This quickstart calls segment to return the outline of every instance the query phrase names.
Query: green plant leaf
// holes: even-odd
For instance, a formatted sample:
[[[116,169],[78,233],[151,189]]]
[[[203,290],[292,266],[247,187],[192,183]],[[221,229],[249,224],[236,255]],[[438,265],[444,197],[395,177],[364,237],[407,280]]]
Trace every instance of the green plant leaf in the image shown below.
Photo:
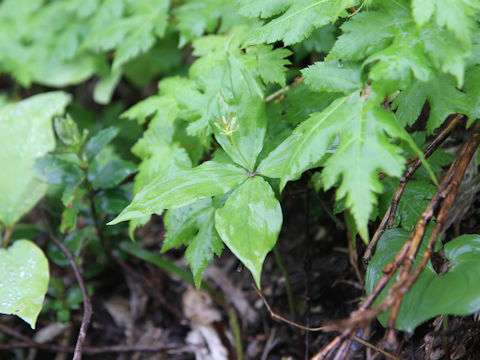
[[[420,324],[426,320],[439,315],[467,315],[480,310],[480,260],[480,235],[463,235],[447,243],[444,248],[446,257],[452,265],[446,274],[438,275],[429,263],[408,293],[404,296],[395,327],[400,330],[412,332]],[[375,284],[382,275],[382,268],[390,262],[409,236],[409,232],[400,229],[387,232],[382,237],[377,247],[376,253],[368,267],[366,281],[367,294],[371,292]],[[382,313],[378,318],[385,327],[388,317],[388,313]],[[380,294],[379,301],[384,298],[389,286]],[[418,254],[422,254],[426,246],[424,243]],[[418,264],[416,260],[414,267]]]
[[[412,9],[415,20],[419,25],[423,25],[435,15],[435,21],[438,26],[444,26],[453,32],[459,40],[466,44],[470,43],[471,30],[474,25],[473,21],[475,14],[480,8],[480,3],[477,1],[463,0],[412,0]]]
[[[246,49],[247,54],[253,58],[256,68],[265,83],[278,83],[283,87],[286,85],[285,80],[285,75],[287,70],[286,66],[290,64],[290,60],[285,59],[293,53],[287,49],[283,48],[273,49],[273,45],[259,45],[257,46],[253,46]]]
[[[250,43],[261,43],[265,42],[270,43],[280,40],[286,45],[290,45],[298,42],[309,36],[313,30],[333,22],[346,13],[343,9],[356,5],[357,1],[353,0],[290,0],[288,3],[283,1],[273,7],[269,1],[264,8],[260,7],[252,10],[256,10],[260,14],[266,14],[279,13],[284,8],[289,7],[285,12],[261,27],[250,39]],[[252,13],[247,3],[242,10]]]
[[[109,144],[118,133],[118,129],[112,127],[108,127],[110,128],[103,129],[98,132],[87,141],[84,152],[87,162],[91,162],[106,145]]]
[[[217,102],[218,110],[216,119],[211,119],[213,132],[217,141],[236,163],[253,172],[258,154],[261,152],[266,129],[266,114],[265,103],[263,99],[263,94],[257,82],[243,63],[233,55],[229,54],[226,61],[228,70],[225,75],[224,84],[224,93],[221,94],[223,101]]]
[[[136,194],[131,204],[126,208],[122,212],[118,217],[109,223],[111,225],[122,221],[129,220],[156,213],[161,213],[164,209],[181,207],[189,204],[197,200],[223,194],[235,187],[247,179],[247,175],[244,169],[231,164],[224,164],[208,161],[195,168],[182,170],[176,172],[169,176],[162,176],[158,177]]]
[[[341,92],[348,94],[362,87],[361,75],[362,71],[361,67],[359,64],[351,62],[342,62],[335,60],[327,62],[318,62],[302,70],[302,71],[306,84],[316,91]]]
[[[171,209],[166,213],[164,221],[167,232],[162,248],[162,253],[174,247],[179,247],[184,244],[187,248],[185,254],[187,261],[191,268],[196,288],[199,289],[201,285],[202,275],[207,266],[213,259],[214,255],[220,256],[224,247],[223,243],[218,234],[215,228],[215,213],[216,207],[213,205],[212,198],[200,200],[181,208],[175,209]]]
[[[47,185],[35,178],[34,162],[36,158],[40,157],[53,150],[55,146],[55,140],[52,128],[51,119],[54,115],[61,115],[70,99],[70,96],[62,92],[52,92],[31,97],[18,103],[6,105],[0,109],[0,161],[2,168],[0,179],[0,220],[5,226],[13,225],[17,220],[31,209],[45,193]]]
[[[312,167],[322,158],[338,133],[338,125],[343,120],[353,117],[353,105],[356,101],[350,97],[341,97],[328,106],[324,111],[312,114],[310,118],[301,123],[287,139],[286,139],[265,158],[259,165],[257,172],[265,176],[281,179],[280,188],[282,189],[288,181],[298,178],[303,172]]]
[[[428,133],[431,133],[444,122],[448,115],[455,113],[467,113],[469,108],[466,95],[455,87],[455,82],[451,76],[439,74],[430,81],[426,82],[415,81],[410,86],[400,93],[391,106],[397,110],[396,115],[401,126],[411,125],[416,121],[421,112],[426,101],[428,101],[430,106],[430,115],[428,119],[427,127]]]
[[[48,262],[42,250],[32,242],[28,240],[17,240],[8,249],[0,249],[0,313],[7,314],[17,315],[25,321],[34,329],[37,318],[42,308],[45,295],[47,291],[49,279],[49,271]]]
[[[230,195],[223,208],[217,210],[215,217],[216,228],[222,240],[242,263],[250,270],[258,287],[260,288],[260,280],[263,263],[267,254],[275,245],[282,223],[282,213],[280,205],[268,183],[260,177],[256,176],[247,180]]]
[[[390,8],[385,11],[372,11],[368,10],[355,14],[350,20],[345,22],[341,27],[343,34],[338,38],[326,59],[326,61],[335,59],[340,60],[362,60],[366,57],[386,48],[392,41],[398,31],[408,27],[414,26],[408,10],[406,11],[400,8]]]
[[[281,178],[280,189],[289,181],[298,177],[305,171],[317,165],[327,151],[333,153],[326,163],[321,177],[326,190],[340,182],[337,192],[337,200],[345,198],[346,204],[356,221],[359,232],[364,240],[368,240],[367,223],[376,201],[375,194],[383,191],[376,172],[380,170],[394,177],[400,177],[404,161],[401,148],[391,143],[387,135],[406,141],[418,157],[422,154],[407,132],[399,126],[393,114],[380,107],[362,99],[357,92],[336,100],[322,112],[313,114],[310,118],[297,127],[294,132],[261,162],[257,171],[264,176]],[[336,150],[329,148],[337,137],[339,141]]]

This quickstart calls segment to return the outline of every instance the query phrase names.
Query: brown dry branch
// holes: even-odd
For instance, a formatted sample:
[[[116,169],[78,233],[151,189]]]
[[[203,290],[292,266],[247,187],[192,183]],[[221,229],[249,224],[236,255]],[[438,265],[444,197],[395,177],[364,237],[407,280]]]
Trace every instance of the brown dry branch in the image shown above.
[[[407,159],[407,164],[414,162],[414,165],[408,168],[400,179],[400,183],[394,195],[390,205],[369,244],[363,256],[363,260],[364,264],[368,264],[372,258],[374,249],[380,238],[386,230],[392,229],[398,205],[398,204],[409,180],[420,166],[421,164],[421,160],[416,158]],[[436,149],[446,140],[448,136],[459,123],[463,120],[464,116],[458,113],[429,145],[424,151],[424,155],[425,159],[431,156]]]
[[[329,328],[324,326],[318,327],[308,327],[287,319],[281,315],[274,312],[270,305],[263,294],[256,286],[252,285],[252,286],[262,300],[270,315],[273,319],[282,322],[286,323],[298,329],[304,330],[308,332],[316,332],[320,331],[331,330]],[[398,359],[397,357],[383,350],[363,339],[353,335],[352,340],[357,342],[369,348],[382,354],[388,358],[394,359]]]
[[[411,288],[432,255],[436,240],[442,229],[466,169],[480,142],[480,134],[474,133],[463,146],[440,185],[438,190],[422,214],[410,236],[392,262],[387,264],[383,270],[384,274],[371,293],[356,311],[352,313],[349,319],[334,323],[328,327],[332,328],[343,329],[342,333],[333,340],[311,359],[315,360],[324,359],[339,345],[352,336],[354,329],[371,320],[380,313],[392,307],[389,320],[389,328],[393,329],[404,294]],[[427,248],[417,268],[411,273],[411,269],[428,224],[439,207],[436,224],[429,240]],[[372,310],[370,307],[395,273],[401,267],[399,279],[389,290],[387,297]],[[386,339],[392,342],[396,333],[389,331]]]
[[[82,356],[82,350],[86,337],[91,318],[93,313],[91,301],[86,288],[82,275],[82,271],[77,264],[75,258],[72,253],[63,242],[56,237],[45,213],[44,216],[45,222],[48,228],[49,236],[67,257],[72,268],[77,282],[81,291],[83,302],[83,314],[82,321],[76,343],[73,360],[81,360]]]

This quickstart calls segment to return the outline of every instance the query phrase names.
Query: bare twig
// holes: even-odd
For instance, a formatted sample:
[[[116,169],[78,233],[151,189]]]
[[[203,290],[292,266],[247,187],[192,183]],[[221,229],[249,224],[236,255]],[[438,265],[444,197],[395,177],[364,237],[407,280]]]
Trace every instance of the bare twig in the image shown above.
[[[407,164],[414,162],[414,165],[407,169],[400,180],[400,184],[395,193],[390,205],[369,244],[363,256],[363,261],[366,265],[369,263],[373,255],[373,251],[380,238],[383,234],[385,230],[391,229],[393,225],[398,205],[399,202],[408,182],[411,177],[421,165],[421,160],[416,158],[407,159]],[[436,149],[444,142],[452,130],[463,120],[464,116],[458,113],[441,132],[429,145],[424,151],[424,155],[425,159],[431,156]]]
[[[74,272],[75,277],[81,291],[83,300],[83,314],[82,321],[77,340],[74,353],[73,360],[81,360],[82,356],[82,350],[86,337],[92,314],[92,306],[79,266],[78,266],[72,253],[63,242],[56,237],[45,214],[46,222],[50,236],[56,245],[65,253]]]
[[[265,98],[264,100],[266,103],[270,102],[278,97],[282,96],[292,88],[299,84],[303,81],[303,78],[301,77],[296,77],[291,84],[288,85],[284,88],[278,90],[273,93]]]
[[[315,355],[314,360],[323,359],[339,345],[352,336],[353,330],[361,324],[371,320],[382,311],[392,308],[388,326],[393,329],[403,295],[411,288],[430,258],[436,241],[452,203],[466,168],[480,141],[480,136],[475,132],[459,153],[440,185],[438,190],[432,199],[417,223],[412,233],[392,262],[383,268],[383,275],[371,293],[358,309],[352,313],[349,319],[337,322],[336,329],[343,328],[343,332],[319,352]],[[443,204],[437,216],[437,222],[425,252],[419,265],[411,274],[410,271],[420,244],[424,236],[427,226],[439,205]],[[370,307],[400,266],[403,266],[399,281],[390,287],[387,297],[373,309],[369,309]],[[394,333],[390,332],[390,338],[393,339]]]

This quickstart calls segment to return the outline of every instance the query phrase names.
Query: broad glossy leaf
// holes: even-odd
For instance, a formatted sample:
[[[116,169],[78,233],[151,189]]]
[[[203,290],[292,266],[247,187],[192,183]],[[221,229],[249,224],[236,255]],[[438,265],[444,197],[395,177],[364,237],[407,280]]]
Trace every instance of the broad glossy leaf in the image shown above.
[[[404,298],[396,324],[396,329],[412,332],[422,322],[439,315],[467,315],[480,310],[480,237],[476,235],[463,235],[445,244],[445,255],[451,265],[448,272],[440,276],[436,273],[430,263]],[[374,285],[382,275],[382,268],[392,259],[408,237],[409,233],[401,230],[394,230],[384,234],[377,247],[377,251],[368,268],[366,282],[366,288],[368,293],[372,291]],[[384,313],[379,316],[379,320],[385,325],[389,315]],[[380,299],[386,295],[385,289],[381,294]],[[421,247],[425,250],[425,244]],[[418,254],[422,254],[421,248]]]
[[[339,130],[339,123],[342,121],[347,121],[355,115],[354,107],[358,100],[357,97],[350,96],[337,99],[323,111],[319,113],[315,113],[296,128],[293,133],[266,157],[260,164],[257,170],[262,175],[274,178],[281,178],[280,188],[282,189],[288,181],[298,178],[302,173],[312,167],[322,158],[333,141],[338,134]]]
[[[161,213],[164,209],[181,207],[189,204],[197,200],[223,194],[242,183],[247,177],[246,171],[236,165],[216,163],[210,160],[195,168],[182,170],[176,172],[169,176],[162,175],[156,178],[136,194],[131,204],[123,210],[121,214],[109,224],[114,224],[123,221],[141,217],[155,213]]]
[[[224,85],[221,101],[217,101],[217,119],[211,119],[211,125],[217,141],[236,163],[253,172],[258,154],[262,150],[266,127],[266,110],[262,92],[257,82],[247,67],[237,58],[229,53],[226,60],[227,71],[225,72]]]
[[[267,253],[274,247],[282,224],[282,213],[280,205],[268,183],[259,176],[247,180],[230,195],[223,208],[217,210],[215,217],[216,228],[223,241],[251,272],[259,288],[262,266]]]
[[[42,250],[32,242],[28,240],[17,240],[8,249],[0,249],[0,313],[7,314],[17,315],[25,321],[34,329],[37,318],[41,310],[48,285],[49,279],[49,271],[48,262]]]
[[[287,45],[296,43],[304,39],[310,35],[314,29],[332,23],[345,13],[344,9],[356,5],[357,1],[353,0],[290,0],[288,8],[285,12],[261,27],[252,37],[250,43],[261,43],[265,42],[270,43],[281,40]],[[266,11],[271,13],[273,12],[278,13],[281,7],[286,8],[286,2],[282,2],[276,7]]]
[[[212,199],[203,199],[181,208],[169,210],[166,214],[164,220],[167,233],[162,248],[162,253],[174,247],[179,247],[184,244],[187,248],[185,254],[187,261],[191,268],[194,276],[194,282],[197,289],[200,288],[203,272],[211,261],[212,262],[214,255],[220,256],[224,246],[215,228],[215,212],[216,208],[213,204]]]
[[[36,158],[40,157],[53,150],[55,146],[55,141],[51,123],[51,118],[55,115],[61,115],[70,99],[68,94],[61,92],[53,92],[35,96],[17,103],[4,106],[0,110],[0,163],[2,167],[0,175],[0,221],[5,225],[13,225],[17,220],[31,209],[44,194],[47,188],[46,184],[35,178],[36,172],[33,167]]]
[[[412,125],[417,119],[427,99],[430,106],[430,114],[427,125],[428,132],[431,133],[444,122],[448,115],[455,113],[467,113],[469,108],[467,101],[467,96],[456,88],[454,79],[451,76],[439,74],[430,81],[426,82],[415,81],[410,86],[400,93],[393,103],[393,108],[397,110],[396,115],[399,121],[403,126],[408,125]]]
[[[318,62],[302,70],[302,73],[305,79],[306,84],[310,86],[314,90],[318,91],[337,92],[342,92],[348,94],[362,87],[361,75],[362,71],[360,64],[349,62],[342,62],[335,60],[327,62]]]

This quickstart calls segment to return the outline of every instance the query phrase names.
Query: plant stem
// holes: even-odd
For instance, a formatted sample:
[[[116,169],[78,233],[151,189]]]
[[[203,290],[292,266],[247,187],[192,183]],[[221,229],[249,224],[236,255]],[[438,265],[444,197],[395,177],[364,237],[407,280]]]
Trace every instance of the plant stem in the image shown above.
[[[4,234],[2,240],[2,246],[5,250],[8,246],[8,244],[11,237],[13,233],[13,226],[6,226]]]

